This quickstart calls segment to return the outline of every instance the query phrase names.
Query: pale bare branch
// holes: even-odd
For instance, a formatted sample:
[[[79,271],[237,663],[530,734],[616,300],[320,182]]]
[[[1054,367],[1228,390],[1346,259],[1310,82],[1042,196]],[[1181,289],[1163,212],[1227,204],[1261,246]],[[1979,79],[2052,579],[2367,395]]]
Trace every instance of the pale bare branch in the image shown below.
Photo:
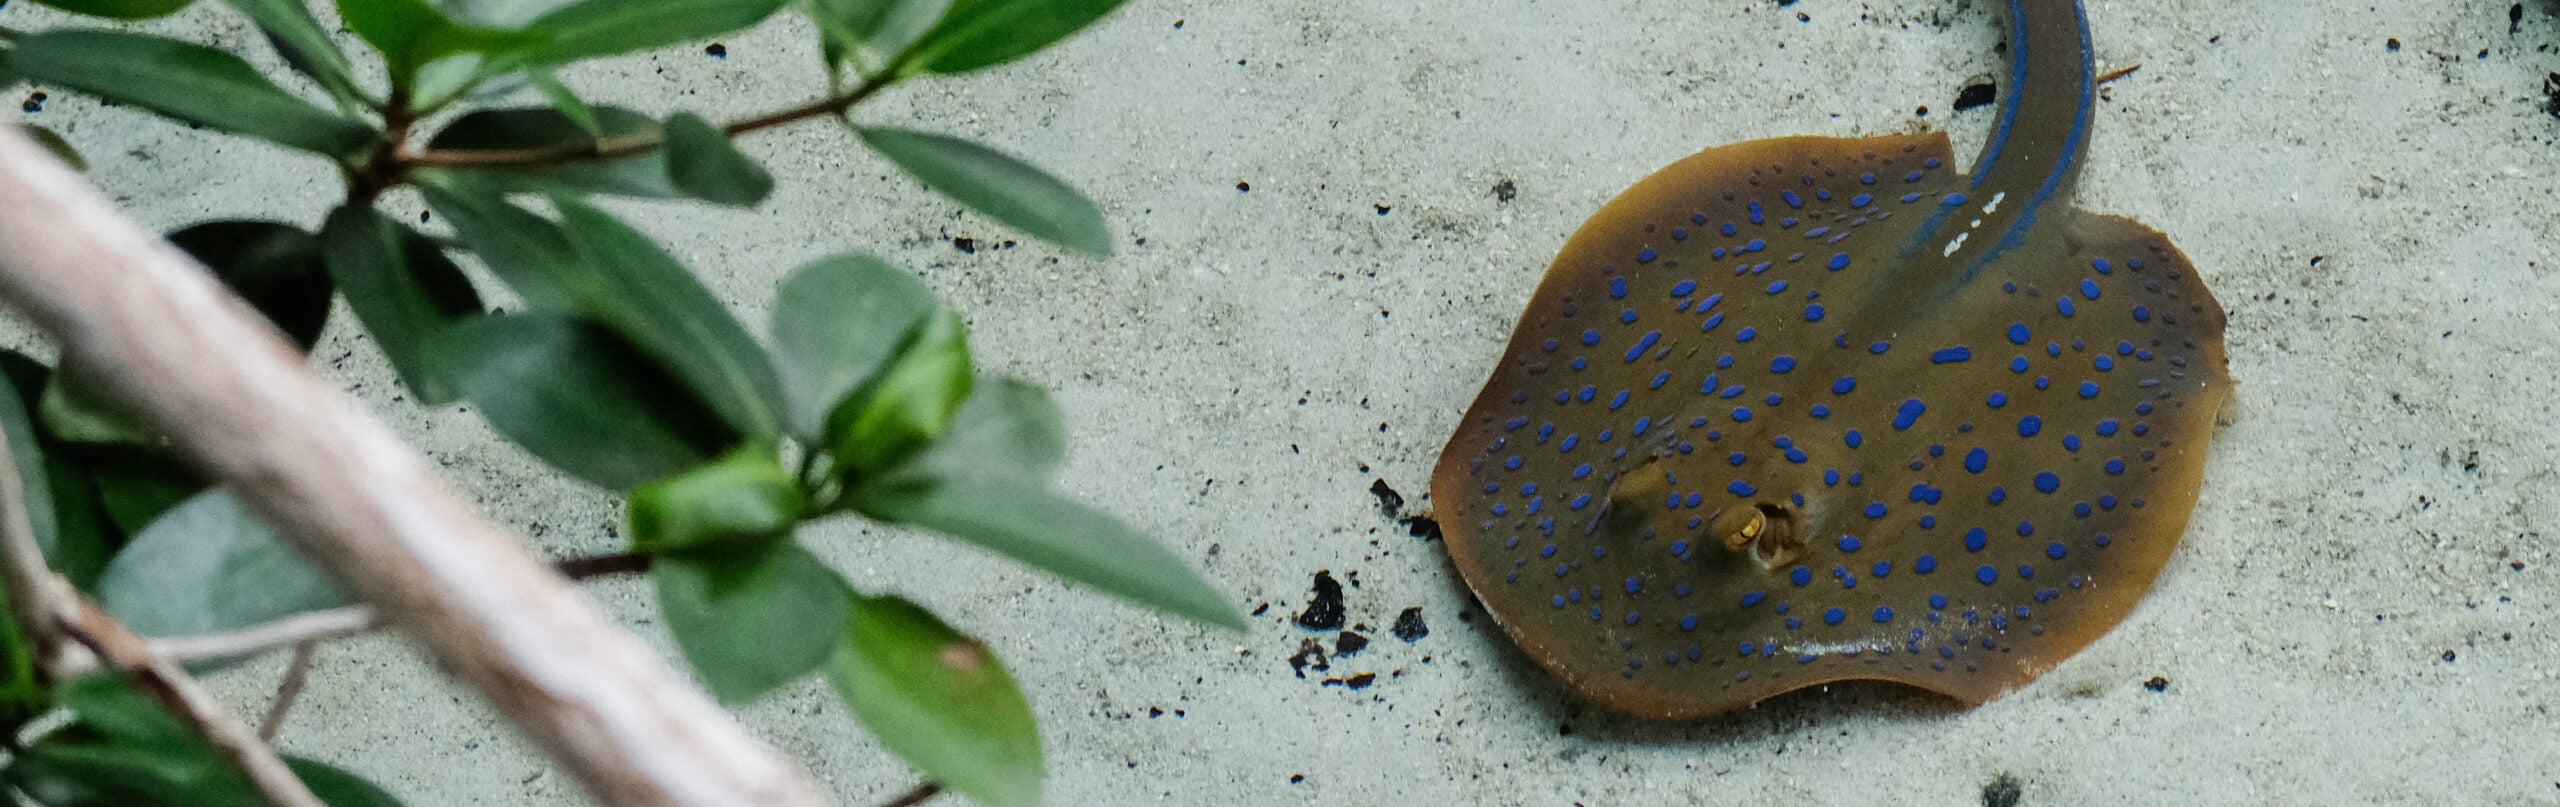
[[[0,295],[56,339],[65,357],[98,378],[108,396],[171,438],[173,445],[273,524],[314,562],[337,576],[536,741],[601,803],[645,807],[684,805],[818,805],[824,802],[804,770],[756,740],[658,658],[587,605],[564,579],[456,497],[419,457],[350,400],[309,372],[282,336],[183,254],[122,218],[113,205],[22,135],[0,132]]]

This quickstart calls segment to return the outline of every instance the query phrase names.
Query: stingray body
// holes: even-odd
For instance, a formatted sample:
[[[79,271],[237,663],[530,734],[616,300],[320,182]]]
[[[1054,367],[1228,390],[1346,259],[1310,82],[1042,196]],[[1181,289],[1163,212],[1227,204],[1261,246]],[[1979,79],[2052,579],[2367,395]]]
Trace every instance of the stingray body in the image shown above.
[[[1528,654],[1586,696],[1630,713],[1673,718],[1720,713],[1793,689],[1841,679],[1899,680],[1977,704],[2030,680],[2113,627],[2143,595],[2177,544],[2198,492],[2208,437],[2227,390],[2221,310],[2185,258],[2160,233],[2126,218],[2077,210],[2068,202],[2088,135],[2095,90],[2085,16],[2076,0],[2009,0],[2011,64],[1999,123],[1969,174],[1955,171],[1945,135],[1777,138],[1712,148],[1660,170],[1606,205],[1569,240],[1534,294],[1503,356],[1440,458],[1432,485],[1449,554],[1483,605]]]

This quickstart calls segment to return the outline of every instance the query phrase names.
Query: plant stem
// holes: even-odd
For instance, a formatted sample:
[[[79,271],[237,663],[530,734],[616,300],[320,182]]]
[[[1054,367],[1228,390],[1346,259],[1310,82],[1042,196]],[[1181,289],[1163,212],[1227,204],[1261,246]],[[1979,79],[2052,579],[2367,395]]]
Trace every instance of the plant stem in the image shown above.
[[[294,655],[279,685],[273,702],[257,728],[257,734],[261,741],[272,743],[279,732],[287,715],[298,699],[306,685],[309,671],[317,645],[317,641],[305,641],[295,646]]]
[[[605,161],[641,155],[661,148],[661,139],[652,136],[629,136],[603,139],[594,145],[515,149],[428,149],[407,153],[397,158],[401,168],[473,168],[478,169],[549,166],[568,163]],[[813,118],[838,115],[894,82],[893,78],[872,78],[851,91],[794,107],[730,123],[722,131],[733,137]]]
[[[894,799],[884,804],[883,807],[914,807],[923,803],[941,793],[942,787],[938,782],[924,782]]]

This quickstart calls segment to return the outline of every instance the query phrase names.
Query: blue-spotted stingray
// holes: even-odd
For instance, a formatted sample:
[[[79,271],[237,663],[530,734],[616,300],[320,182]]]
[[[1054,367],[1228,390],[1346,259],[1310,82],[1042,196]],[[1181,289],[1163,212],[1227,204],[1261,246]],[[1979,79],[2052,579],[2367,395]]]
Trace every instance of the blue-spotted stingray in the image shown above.
[[[1969,174],[1956,171],[1944,133],[1853,138],[1782,137],[1711,148],[1659,170],[1604,206],[1570,238],[1537,288],[1502,357],[1443,453],[1431,483],[1449,554],[1478,599],[1526,653],[1590,699],[1630,713],[1667,718],[1712,715],[1815,684],[1850,679],[1902,681],[1976,705],[2026,683],[2108,631],[2138,602],[2174,550],[2198,495],[2208,439],[2230,387],[2222,342],[2225,316],[2188,261],[2161,233],[2128,218],[2079,210],[2069,200],[2088,140],[2096,83],[2085,14],[2076,0],[2008,0],[2010,56],[1999,120]]]

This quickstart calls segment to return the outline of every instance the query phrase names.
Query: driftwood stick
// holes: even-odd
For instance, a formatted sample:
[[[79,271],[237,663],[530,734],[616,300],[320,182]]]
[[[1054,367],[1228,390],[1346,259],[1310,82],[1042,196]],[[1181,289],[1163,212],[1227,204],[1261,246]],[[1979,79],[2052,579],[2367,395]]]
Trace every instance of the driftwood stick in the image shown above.
[[[459,499],[391,432],[309,371],[283,337],[185,255],[124,219],[108,200],[22,135],[0,129],[0,296],[56,339],[65,357],[99,378],[106,394],[172,438],[174,445],[279,528],[304,554],[336,575],[535,740],[601,803],[619,805],[823,805],[807,773],[756,740],[660,660],[589,607],[564,579]]]

